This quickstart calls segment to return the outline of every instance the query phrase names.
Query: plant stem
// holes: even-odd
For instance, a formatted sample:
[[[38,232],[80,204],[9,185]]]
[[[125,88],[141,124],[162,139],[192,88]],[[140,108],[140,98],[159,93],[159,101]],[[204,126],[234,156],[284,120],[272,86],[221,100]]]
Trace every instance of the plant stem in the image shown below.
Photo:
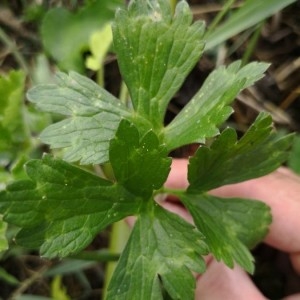
[[[119,98],[122,103],[125,104],[126,108],[128,105],[128,89],[124,81],[122,80],[120,88]]]
[[[175,12],[176,7],[177,3],[177,0],[170,0],[170,2],[172,13],[173,15]]]
[[[209,26],[207,32],[206,30],[205,38],[210,35],[212,31],[213,31],[223,18],[225,14],[229,11],[232,5],[234,4],[235,0],[228,0],[222,8]]]
[[[128,240],[130,234],[130,230],[128,225],[126,224],[125,220],[121,220],[121,221],[114,223],[112,226],[110,238],[110,243],[109,247],[110,253],[122,253],[123,250]],[[113,273],[116,267],[117,263],[118,262],[109,262],[108,264],[107,262],[106,270],[104,286],[103,291],[103,299],[105,299],[108,287],[109,284]]]
[[[249,42],[246,50],[242,58],[242,64],[243,66],[248,63],[249,59],[254,51],[254,49],[257,43],[261,33],[261,30],[265,22],[263,20],[257,27]]]
[[[104,66],[103,64],[99,70],[98,69],[96,76],[97,74],[97,82],[99,85],[100,86],[104,88]]]

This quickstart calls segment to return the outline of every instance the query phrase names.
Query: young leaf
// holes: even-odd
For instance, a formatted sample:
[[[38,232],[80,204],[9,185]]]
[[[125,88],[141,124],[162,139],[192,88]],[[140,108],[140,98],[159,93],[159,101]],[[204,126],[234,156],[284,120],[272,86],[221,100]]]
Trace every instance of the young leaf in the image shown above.
[[[198,229],[203,233],[206,238],[205,240],[210,250],[217,260],[223,260],[228,266],[232,268],[235,262],[244,268],[248,272],[253,273],[254,269],[253,260],[252,256],[244,244],[248,246],[253,246],[264,237],[267,232],[271,220],[270,209],[267,205],[261,202],[253,200],[239,199],[232,198],[224,199],[204,194],[192,194],[186,193],[181,196],[182,201],[191,214]]]
[[[223,131],[221,135],[214,141],[210,148],[203,146],[199,147],[195,155],[190,159],[190,163],[188,169],[188,177],[190,185],[188,189],[191,192],[200,192],[209,190],[224,185],[243,181],[265,175],[279,167],[287,158],[288,154],[287,150],[290,146],[294,135],[290,135],[283,137],[278,137],[276,133],[272,133],[272,117],[265,113],[261,113],[253,124],[241,139],[238,142],[236,133],[233,129],[229,128]]]
[[[204,45],[202,38],[203,34],[204,26],[202,22],[196,22],[191,25],[192,21],[192,15],[186,2],[182,1],[177,6],[175,14],[173,18],[170,17],[170,8],[166,1],[154,1],[150,5],[149,1],[133,1],[129,7],[129,11],[121,10],[117,12],[113,28],[114,48],[118,57],[118,61],[123,78],[127,85],[129,90],[135,111],[139,114],[152,122],[154,127],[160,129],[163,124],[164,115],[169,101],[182,84],[187,75],[198,60],[202,52]]]
[[[169,212],[157,205],[154,201],[150,200],[147,207],[142,211],[135,224],[129,240],[113,275],[108,291],[107,300],[114,299],[162,299],[162,289],[165,289],[172,299],[194,299],[195,280],[191,271],[202,273],[205,268],[205,264],[200,255],[207,254],[207,249],[201,233],[191,225],[173,213]]]
[[[42,24],[41,31],[44,47],[59,64],[61,68],[68,71],[73,70],[79,72],[84,72],[84,58],[82,54],[88,47],[89,39],[92,33],[103,28],[104,24],[111,20],[117,7],[123,6],[123,1],[119,0],[102,0],[100,1],[92,1],[79,11],[73,14],[63,8],[54,8],[47,13]]]
[[[164,132],[167,146],[169,150],[177,148],[184,145],[196,142],[203,142],[205,138],[212,137],[219,133],[217,126],[223,123],[229,116],[233,112],[232,108],[228,106],[235,98],[238,93],[243,89],[253,84],[256,80],[260,79],[267,68],[269,64],[253,62],[241,68],[241,61],[237,61],[226,67],[222,66],[212,72],[208,77],[199,91],[186,106],[165,129]]]
[[[86,60],[86,67],[90,69],[95,71],[99,71],[100,69],[104,69],[104,62],[107,54],[112,43],[112,34],[111,25],[109,21],[108,23],[106,23],[102,29],[95,32],[91,35],[89,43],[89,47],[92,54],[88,56]]]
[[[27,95],[29,100],[34,103],[42,111],[65,115],[70,118],[51,125],[45,129],[41,135],[41,139],[45,144],[50,144],[52,148],[66,148],[65,151],[64,159],[70,162],[78,161],[82,164],[91,164],[102,163],[108,161],[108,154],[109,140],[113,138],[117,129],[122,116],[130,116],[129,112],[121,102],[90,79],[71,71],[69,75],[62,73],[57,73],[57,84],[52,84],[40,85],[31,89]]]
[[[33,248],[40,248],[41,254],[48,257],[63,257],[80,251],[90,243],[96,234],[110,224],[137,212],[139,207],[139,199],[128,192],[120,186],[105,180],[60,160],[54,159],[47,155],[41,160],[31,160],[26,165],[26,170],[30,180],[17,181],[8,186],[6,191],[0,192],[0,209],[6,221],[22,228],[17,237],[17,242],[26,247]]]
[[[159,144],[159,140],[152,130],[149,131],[141,137],[136,127],[131,123],[125,120],[122,120],[116,134],[115,138],[110,143],[109,153],[111,165],[112,165],[117,182],[121,183],[127,189],[134,194],[142,196],[146,198],[150,197],[154,189],[159,189],[165,181],[169,173],[170,169],[171,159],[167,157],[167,152],[164,146]]]

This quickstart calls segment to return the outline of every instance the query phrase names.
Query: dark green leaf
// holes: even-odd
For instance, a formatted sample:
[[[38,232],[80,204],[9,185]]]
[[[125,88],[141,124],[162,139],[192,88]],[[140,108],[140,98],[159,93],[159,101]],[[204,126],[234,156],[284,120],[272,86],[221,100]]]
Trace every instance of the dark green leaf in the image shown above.
[[[210,148],[203,146],[199,147],[196,153],[190,160],[188,171],[188,178],[190,183],[189,190],[198,192],[205,191],[224,185],[243,181],[265,175],[279,167],[287,158],[288,154],[287,149],[291,146],[293,135],[282,137],[272,131],[272,117],[265,113],[261,113],[253,124],[241,139],[238,142],[236,133],[233,129],[229,128],[223,131],[221,135],[214,141]]]
[[[232,112],[232,108],[228,106],[235,98],[241,90],[251,85],[257,80],[261,78],[263,73],[267,68],[269,64],[253,62],[241,68],[241,61],[237,61],[226,67],[222,66],[212,72],[208,77],[199,91],[186,106],[165,129],[165,135],[167,147],[171,150],[184,145],[196,142],[203,142],[205,138],[212,137],[219,133],[218,126],[226,120]]]
[[[175,14],[173,18],[167,13],[168,9],[166,5],[166,1],[151,2],[147,1],[134,1],[130,7],[129,11],[121,10],[117,13],[113,26],[114,46],[116,51],[121,72],[130,92],[134,108],[138,113],[152,122],[155,128],[161,128],[167,106],[171,98],[180,87],[187,75],[198,60],[202,52],[204,45],[202,38],[204,27],[203,23],[196,22],[192,25],[192,15],[187,4],[183,1],[178,4]]]
[[[114,299],[114,300],[123,299],[162,299],[162,286],[173,299],[194,299],[195,280],[191,271],[202,273],[205,268],[205,264],[200,255],[207,254],[207,250],[202,234],[191,225],[176,215],[165,210],[150,200],[146,209],[138,218],[134,226],[132,233],[112,278],[108,291],[107,300]]]
[[[158,189],[163,185],[169,173],[170,169],[171,159],[167,157],[167,152],[165,147],[159,144],[159,140],[152,130],[148,131],[144,135],[140,137],[140,133],[134,125],[125,120],[122,120],[116,134],[115,138],[110,142],[109,155],[110,161],[112,165],[116,179],[120,183],[132,193],[143,196],[146,198],[150,196],[153,190]]]
[[[187,194],[182,194],[181,199],[186,207],[190,212],[198,229],[203,233],[206,238],[205,240],[211,251],[217,260],[223,260],[228,266],[232,268],[235,262],[251,273],[254,271],[253,258],[245,245],[249,246],[253,246],[264,237],[267,232],[271,219],[270,209],[267,205],[259,201],[233,198],[224,199],[204,194]]]
[[[54,8],[47,13],[43,21],[41,29],[43,43],[46,50],[50,53],[53,58],[57,60],[61,68],[65,70],[72,70],[80,72],[84,71],[84,61],[83,52],[87,50],[88,48],[89,39],[93,32],[99,30],[109,21],[113,18],[116,8],[122,6],[124,2],[120,0],[103,0],[99,1],[92,1],[78,12],[73,14],[63,8]]]
[[[290,154],[288,161],[288,166],[295,172],[299,174],[300,174],[300,136],[298,133],[295,137]]]
[[[69,76],[63,73],[57,73],[57,84],[40,85],[31,89],[28,93],[28,99],[35,104],[42,111],[65,115],[69,118],[55,124],[53,124],[46,128],[41,135],[41,140],[45,143],[50,144],[52,148],[66,148],[64,159],[71,162],[80,160],[81,164],[93,164],[106,162],[108,158],[109,139],[113,138],[122,116],[130,116],[129,111],[122,105],[120,101],[99,86],[91,80],[74,72],[70,72]]]
[[[33,248],[40,247],[41,254],[48,257],[58,256],[63,257],[81,250],[89,244],[97,233],[110,224],[125,217],[136,213],[139,207],[139,202],[137,198],[127,192],[121,187],[62,161],[54,159],[46,155],[42,160],[31,160],[26,165],[26,171],[31,180],[18,181],[8,186],[6,191],[0,193],[0,208],[5,220],[22,228],[17,237],[17,241],[26,247]]]

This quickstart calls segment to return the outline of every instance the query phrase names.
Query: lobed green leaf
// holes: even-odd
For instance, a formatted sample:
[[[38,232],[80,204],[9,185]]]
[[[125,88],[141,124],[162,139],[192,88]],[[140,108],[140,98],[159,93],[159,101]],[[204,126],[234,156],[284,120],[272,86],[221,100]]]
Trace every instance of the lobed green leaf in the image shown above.
[[[227,266],[233,268],[235,262],[239,264],[243,268],[250,273],[254,272],[253,258],[246,246],[252,247],[266,235],[271,219],[270,208],[265,204],[259,201],[233,198],[224,199],[209,195],[203,194],[192,194],[186,193],[181,196],[182,201],[193,217],[196,226],[205,236],[205,240],[210,250],[217,260],[223,260]]]
[[[195,280],[191,271],[202,273],[205,269],[205,264],[201,256],[207,253],[207,247],[203,240],[202,234],[193,226],[174,214],[165,210],[150,199],[147,207],[142,210],[135,224],[128,242],[122,254],[119,262],[111,280],[108,292],[107,299],[163,299],[162,294],[164,289],[170,295],[172,299],[194,299]]]
[[[192,15],[186,2],[182,1],[178,4],[173,18],[171,18],[169,4],[165,1],[133,1],[128,11],[122,10],[118,11],[113,26],[114,48],[117,54],[119,66],[122,76],[128,87],[131,97],[134,109],[140,115],[151,121],[154,127],[160,129],[163,125],[164,116],[168,104],[172,97],[180,87],[188,74],[199,58],[205,45],[202,39],[204,27],[203,23],[196,22],[191,25],[192,21]]]
[[[6,191],[0,192],[0,210],[4,215],[4,220],[22,228],[17,237],[17,242],[26,247],[33,248],[39,248],[42,255],[48,257],[63,257],[80,251],[90,243],[97,233],[110,224],[137,212],[139,207],[139,199],[126,191],[124,188],[69,164],[61,160],[54,159],[47,155],[41,160],[31,160],[26,165],[26,170],[30,180],[17,181],[8,186]]]
[[[232,108],[228,106],[235,98],[241,90],[249,86],[262,77],[263,73],[269,65],[265,63],[259,63],[253,62],[241,68],[241,61],[237,61],[226,67],[222,66],[212,72],[208,77],[199,91],[174,119],[164,130],[165,139],[168,149],[171,150],[187,144],[198,142],[204,142],[205,138],[213,137],[219,133],[218,126],[226,120],[232,112]]]
[[[236,133],[233,129],[229,128],[223,131],[221,135],[214,141],[210,148],[204,146],[200,146],[195,154],[190,160],[188,171],[188,178],[190,185],[188,189],[191,192],[197,192],[207,191],[220,186],[239,182],[265,175],[276,169],[287,159],[288,155],[287,149],[291,146],[293,135],[288,135],[284,137],[279,136],[272,131],[272,117],[266,113],[261,113],[242,138],[238,142]]]
[[[114,173],[116,180],[131,192],[136,195],[142,196],[146,199],[151,196],[153,190],[158,189],[163,185],[170,171],[171,159],[167,157],[167,152],[165,147],[159,141],[152,129],[141,136],[138,130],[133,124],[126,120],[122,120],[116,133],[115,138],[111,140],[109,150],[109,157]]]
[[[91,164],[102,163],[108,161],[108,156],[109,140],[114,137],[122,116],[130,116],[129,112],[123,104],[116,98],[91,80],[74,72],[70,72],[69,75],[62,73],[57,73],[57,84],[52,84],[40,85],[31,89],[27,95],[28,99],[35,104],[42,111],[64,115],[69,118],[48,126],[42,133],[40,137],[44,143],[50,144],[51,148],[65,148],[64,159],[70,162],[78,161],[82,164]]]

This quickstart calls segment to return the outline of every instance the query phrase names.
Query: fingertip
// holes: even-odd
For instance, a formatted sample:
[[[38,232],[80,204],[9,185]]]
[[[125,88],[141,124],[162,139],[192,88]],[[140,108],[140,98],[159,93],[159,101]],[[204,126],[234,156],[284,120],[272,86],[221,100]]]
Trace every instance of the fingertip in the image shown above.
[[[172,161],[171,170],[169,175],[165,184],[166,187],[171,188],[186,188],[188,185],[187,173],[188,169],[188,163],[187,159],[173,159]]]

